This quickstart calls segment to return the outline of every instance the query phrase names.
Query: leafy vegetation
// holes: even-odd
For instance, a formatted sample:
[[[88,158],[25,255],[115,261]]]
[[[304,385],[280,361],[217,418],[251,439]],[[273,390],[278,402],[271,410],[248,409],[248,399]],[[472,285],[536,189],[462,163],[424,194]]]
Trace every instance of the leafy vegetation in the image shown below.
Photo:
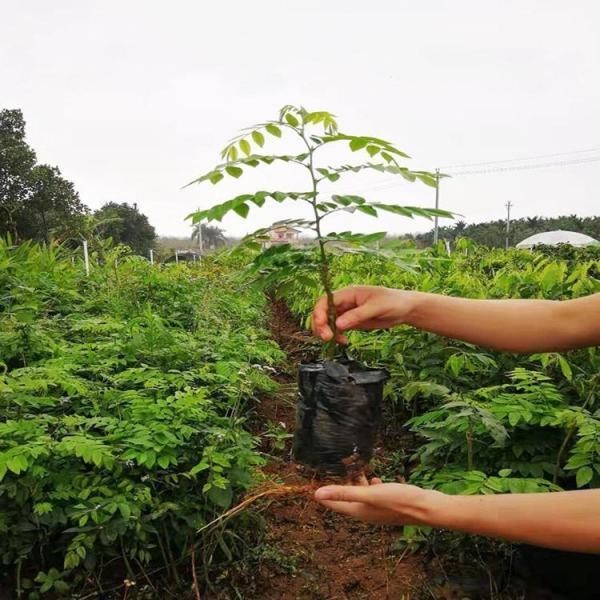
[[[0,241],[0,554],[2,569],[14,582],[16,596],[34,599],[44,592],[73,596],[107,585],[106,572],[113,581],[148,579],[142,573],[157,572],[176,586],[179,565],[195,546],[204,582],[219,559],[235,557],[241,538],[226,527],[196,536],[195,531],[221,513],[251,484],[253,467],[263,462],[254,437],[243,427],[250,403],[259,392],[274,388],[263,367],[281,359],[281,353],[262,328],[264,297],[241,287],[228,268],[211,261],[193,269],[181,265],[159,270],[141,258],[124,254],[123,248],[107,249],[101,264],[92,256],[92,275],[86,279],[79,263],[74,265],[66,248]]]
[[[154,228],[149,222],[147,217],[138,210],[137,205],[130,206],[130,204],[110,202],[105,204],[98,210],[94,212],[94,218],[98,224],[97,231],[98,235],[105,239],[110,237],[115,244],[125,244],[135,253],[147,257],[150,249],[155,247],[156,232]]]
[[[600,217],[580,217],[576,215],[563,216],[546,218],[540,217],[528,217],[511,220],[510,244],[514,245],[532,235],[558,229],[579,232],[600,240]],[[458,221],[450,225],[440,227],[439,232],[440,239],[452,241],[462,238],[469,238],[479,244],[502,249],[505,245],[506,233],[506,220],[496,220],[482,223],[468,224],[463,221]],[[419,244],[430,246],[433,240],[433,230],[426,233],[413,236]]]
[[[539,492],[561,488],[599,487],[600,483],[600,356],[596,347],[562,354],[550,353],[521,356],[495,352],[406,327],[374,333],[353,332],[349,337],[351,351],[368,362],[386,367],[392,375],[387,390],[394,428],[411,430],[413,437],[403,456],[389,459],[394,469],[404,469],[411,481],[453,493]],[[441,245],[418,256],[419,272],[407,272],[384,258],[347,256],[336,259],[334,287],[363,283],[477,298],[534,298],[565,299],[600,292],[599,261],[581,253],[581,260],[564,260],[526,251],[490,251],[466,240],[458,241],[458,251],[449,257]],[[313,287],[298,281],[292,286],[286,285],[282,292],[295,312],[307,319],[314,299]]]

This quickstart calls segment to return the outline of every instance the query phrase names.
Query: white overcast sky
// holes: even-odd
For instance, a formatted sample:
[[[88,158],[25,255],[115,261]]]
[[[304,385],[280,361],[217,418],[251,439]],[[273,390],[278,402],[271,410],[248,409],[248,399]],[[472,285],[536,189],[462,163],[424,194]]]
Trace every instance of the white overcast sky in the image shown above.
[[[57,165],[76,186],[84,202],[94,209],[109,201],[136,203],[162,235],[189,235],[184,218],[192,209],[256,189],[300,189],[303,176],[288,168],[258,168],[250,177],[213,186],[209,183],[181,190],[181,186],[219,162],[218,150],[242,127],[276,116],[279,106],[290,103],[337,114],[343,132],[385,137],[410,154],[416,169],[600,148],[600,3],[595,0],[458,0],[418,2],[403,0],[203,1],[27,0],[3,3],[0,25],[0,107],[23,109],[29,138],[41,161]],[[600,215],[600,161],[565,167],[458,177],[442,181],[441,206],[462,214],[469,223],[504,217],[506,201],[514,202],[514,216]],[[421,184],[403,184],[388,176],[350,174],[337,189],[358,192],[372,199],[427,206],[434,202],[434,191]],[[386,217],[382,225],[368,216],[332,217],[331,229],[424,231],[428,222]],[[245,221],[234,215],[223,222],[229,234],[242,234],[278,219],[302,214],[301,207],[274,206],[252,214]],[[285,139],[268,146],[274,153],[285,153],[293,147]],[[330,160],[359,161],[340,146]]]

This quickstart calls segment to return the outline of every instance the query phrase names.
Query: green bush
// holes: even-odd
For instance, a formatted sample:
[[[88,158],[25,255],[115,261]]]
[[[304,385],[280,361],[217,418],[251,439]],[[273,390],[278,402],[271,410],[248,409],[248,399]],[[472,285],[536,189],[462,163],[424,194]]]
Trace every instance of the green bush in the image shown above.
[[[366,361],[386,367],[392,375],[386,390],[394,427],[411,429],[414,435],[406,466],[413,482],[457,493],[539,491],[600,485],[600,354],[597,347],[569,352],[536,354],[528,356],[495,352],[407,327],[387,331],[350,333],[350,351]],[[554,257],[545,252],[489,250],[462,239],[450,257],[441,246],[417,254],[418,269],[412,272],[398,267],[393,261],[375,257],[347,256],[336,259],[334,288],[354,284],[371,284],[475,298],[532,298],[567,299],[600,292],[599,260],[586,251],[570,251],[567,258]],[[294,312],[307,322],[314,299],[311,289],[300,280],[286,283],[282,290]]]
[[[188,553],[197,529],[227,508],[250,485],[254,466],[263,462],[254,437],[243,427],[251,399],[274,385],[262,368],[281,359],[281,353],[264,329],[264,296],[244,287],[228,269],[214,260],[195,267],[176,265],[158,269],[139,257],[124,256],[119,248],[104,255],[102,265],[94,259],[89,279],[64,249],[25,243],[15,247],[6,239],[0,242],[0,557],[7,573],[35,597],[38,592],[78,593],[111,563],[113,576],[133,576],[141,570],[168,567],[176,579],[175,564]],[[214,552],[231,557],[225,529],[215,539],[200,538],[206,574]]]

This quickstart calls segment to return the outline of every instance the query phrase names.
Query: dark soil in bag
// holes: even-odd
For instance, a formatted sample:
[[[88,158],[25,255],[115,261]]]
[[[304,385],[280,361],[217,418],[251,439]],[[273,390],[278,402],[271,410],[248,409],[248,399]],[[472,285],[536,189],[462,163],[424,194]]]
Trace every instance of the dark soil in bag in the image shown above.
[[[384,384],[389,375],[385,370],[369,368],[357,362],[346,359],[341,361],[325,361],[299,365],[299,395],[293,453],[296,461],[316,469],[320,474],[353,475],[372,458],[381,419],[381,405]]]

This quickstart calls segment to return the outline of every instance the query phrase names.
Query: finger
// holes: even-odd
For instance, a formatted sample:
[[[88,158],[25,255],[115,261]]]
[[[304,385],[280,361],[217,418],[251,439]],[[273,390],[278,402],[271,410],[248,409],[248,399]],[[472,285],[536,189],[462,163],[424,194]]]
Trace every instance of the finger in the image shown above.
[[[347,515],[356,518],[361,518],[367,511],[365,505],[359,502],[347,502],[339,501],[323,500],[319,501],[324,507],[339,513]]]
[[[312,321],[312,326],[313,332],[316,336],[321,337],[324,341],[328,341],[334,336],[328,324],[327,311],[327,296],[322,296],[317,302],[313,310]]]
[[[368,486],[369,482],[364,472],[362,472],[353,480],[352,480],[351,484],[355,485]]]
[[[375,303],[367,303],[357,307],[344,313],[337,319],[336,324],[337,328],[343,331],[359,327],[362,324],[374,318],[377,313],[377,307]]]
[[[380,478],[374,477],[370,480],[369,484],[372,485],[377,485],[382,484],[382,480]]]
[[[347,486],[339,485],[332,485],[319,488],[315,492],[315,499],[320,502],[324,500],[332,501],[351,502],[369,502],[369,486],[364,486],[360,485],[356,486],[351,485]]]
[[[348,343],[348,337],[344,335],[340,334],[337,334],[336,336],[336,340],[339,344],[343,345],[347,345]]]
[[[324,507],[335,512],[349,516],[353,518],[372,523],[379,524],[393,524],[398,523],[398,516],[389,510],[381,509],[359,502],[341,502],[325,500],[321,502]]]

